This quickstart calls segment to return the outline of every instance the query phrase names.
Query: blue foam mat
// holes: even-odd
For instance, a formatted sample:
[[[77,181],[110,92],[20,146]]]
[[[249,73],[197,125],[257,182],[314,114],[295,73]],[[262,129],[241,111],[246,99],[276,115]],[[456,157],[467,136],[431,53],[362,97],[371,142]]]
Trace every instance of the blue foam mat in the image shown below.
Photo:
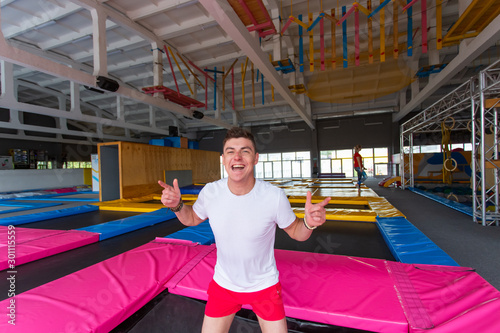
[[[413,192],[421,195],[440,203],[450,208],[454,209],[470,216],[473,216],[473,211],[472,207],[453,201],[433,194],[413,187],[408,187],[409,190]]]
[[[15,207],[10,209],[0,210],[0,214],[10,213],[19,211],[23,211],[42,208],[50,207],[60,205],[63,203],[47,203],[31,202],[9,201],[2,201],[1,203],[0,201],[0,206]]]
[[[38,195],[27,197],[22,197],[16,200],[37,201],[50,201],[48,200],[57,201],[77,201],[98,202],[100,198],[81,198],[71,197],[72,195],[91,194],[99,194],[99,192],[93,191],[82,191],[80,192],[57,193],[42,195]]]
[[[436,265],[459,266],[454,260],[405,218],[401,217],[383,218],[377,217],[377,225],[383,237],[396,260],[403,263],[416,264],[429,264]]]
[[[180,187],[181,193],[182,194],[191,194],[198,195],[201,190],[204,186],[202,185],[189,185],[181,188]]]
[[[158,210],[129,217],[100,224],[77,229],[100,234],[100,241],[126,233],[169,220],[176,218],[176,215],[167,208],[163,208]]]
[[[209,245],[215,243],[215,238],[214,236],[208,220],[196,226],[188,227],[178,231],[165,237],[166,238],[187,240],[204,245]]]
[[[55,218],[73,215],[94,211],[99,210],[98,206],[90,205],[83,205],[81,206],[73,207],[50,211],[37,213],[28,214],[19,216],[7,217],[0,219],[0,225],[6,226],[11,225],[18,225],[41,221]]]

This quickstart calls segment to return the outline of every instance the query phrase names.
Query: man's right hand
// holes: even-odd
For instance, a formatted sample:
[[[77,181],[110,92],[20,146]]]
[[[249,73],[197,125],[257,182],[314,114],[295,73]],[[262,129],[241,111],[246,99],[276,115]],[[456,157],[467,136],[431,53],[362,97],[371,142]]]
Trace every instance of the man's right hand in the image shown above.
[[[159,180],[158,184],[163,187],[162,195],[161,197],[161,201],[165,206],[169,208],[172,208],[176,207],[179,203],[181,199],[181,192],[178,185],[178,180],[174,178],[173,182],[173,186],[171,186]]]

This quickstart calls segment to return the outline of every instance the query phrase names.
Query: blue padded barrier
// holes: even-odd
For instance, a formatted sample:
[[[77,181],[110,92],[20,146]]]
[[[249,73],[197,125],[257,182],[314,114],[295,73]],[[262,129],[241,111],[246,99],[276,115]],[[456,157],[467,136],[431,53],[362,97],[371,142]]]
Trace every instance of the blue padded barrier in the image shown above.
[[[54,206],[61,205],[61,203],[43,203],[31,202],[9,201],[2,201],[1,203],[0,201],[0,206],[2,206],[6,207],[6,209],[0,210],[0,214],[10,213],[14,212],[23,211],[42,208],[50,207]]]
[[[181,193],[182,194],[191,194],[198,195],[204,186],[200,185],[188,185],[190,186],[185,186],[181,188],[180,187]]]
[[[453,259],[435,244],[417,228],[405,218],[401,217],[381,218],[377,216],[377,225],[383,237],[396,260],[403,263],[414,264],[429,264],[436,265],[459,266]]]
[[[208,221],[208,220],[196,226],[188,227],[178,231],[165,237],[166,238],[187,240],[204,245],[209,245],[215,243],[215,239],[212,230]]]
[[[85,213],[98,210],[98,206],[92,205],[83,205],[81,206],[73,207],[50,211],[10,217],[0,218],[0,225],[6,226],[11,225],[18,225],[41,221],[61,217]]]
[[[77,201],[98,202],[100,198],[80,198],[76,197],[77,195],[98,194],[100,193],[96,191],[83,191],[79,192],[58,193],[42,195],[38,195],[27,197],[22,197],[16,200],[37,201]]]
[[[158,210],[129,217],[100,224],[77,229],[100,234],[100,241],[149,226],[176,218],[176,215],[167,208],[163,208]]]
[[[473,212],[472,207],[447,199],[419,189],[413,187],[409,187],[408,189],[413,192],[421,195],[428,198],[440,203],[448,207],[456,210],[470,216],[473,216]]]

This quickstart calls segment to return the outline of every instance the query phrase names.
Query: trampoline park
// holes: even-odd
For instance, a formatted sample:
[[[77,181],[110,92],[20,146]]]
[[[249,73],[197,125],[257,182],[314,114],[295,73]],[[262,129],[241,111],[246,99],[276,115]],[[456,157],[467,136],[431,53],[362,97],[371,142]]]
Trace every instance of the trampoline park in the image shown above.
[[[216,259],[216,244],[208,220],[195,227],[184,227],[160,201],[161,189],[157,184],[158,178],[168,182],[178,178],[183,199],[187,205],[193,204],[204,184],[213,180],[219,167],[219,153],[124,142],[99,143],[99,193],[85,188],[75,188],[41,193],[0,200],[0,225],[5,241],[13,225],[16,231],[16,302],[20,319],[15,326],[0,321],[1,331],[72,332],[164,332],[166,328],[174,332],[195,332],[201,329],[207,286],[211,279]],[[445,332],[474,329],[483,332],[500,329],[496,316],[500,308],[500,292],[470,268],[460,266],[413,225],[388,201],[364,185],[357,188],[352,178],[267,179],[284,190],[296,215],[303,218],[306,194],[309,190],[315,203],[329,196],[331,200],[326,207],[328,221],[305,242],[294,241],[282,230],[276,230],[275,254],[281,281],[289,332]],[[230,332],[259,332],[258,322],[250,308],[243,308],[236,316]],[[8,256],[1,260],[3,271],[9,274]],[[11,301],[4,295],[1,306],[7,310]],[[4,279],[0,284],[8,291],[9,281]]]

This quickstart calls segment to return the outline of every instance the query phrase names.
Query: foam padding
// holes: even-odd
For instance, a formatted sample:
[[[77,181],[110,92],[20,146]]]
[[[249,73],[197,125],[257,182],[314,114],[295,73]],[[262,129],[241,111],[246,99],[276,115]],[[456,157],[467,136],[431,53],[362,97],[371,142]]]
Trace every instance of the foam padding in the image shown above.
[[[391,204],[390,203],[387,199],[381,197],[377,198],[373,197],[369,197],[371,198],[368,198],[368,205],[371,209],[377,213],[377,216],[382,217],[405,217],[402,213]]]
[[[470,268],[424,265],[412,265],[375,259],[281,250],[275,250],[276,263],[280,272],[286,316],[295,318],[340,326],[379,332],[413,333],[432,332],[500,332],[500,322],[497,318],[500,311],[500,292],[490,285]],[[162,238],[99,263],[17,295],[15,304],[22,304],[23,319],[16,321],[15,332],[62,332],[70,330],[77,332],[109,332],[166,288],[172,293],[207,300],[206,290],[211,280],[216,259],[215,246],[199,245]],[[13,326],[3,319],[0,323],[0,332],[13,331]],[[7,309],[11,299],[0,301],[0,307]]]
[[[0,206],[5,206],[9,208],[2,210],[0,210],[0,214],[31,210],[36,209],[56,206],[62,204],[60,203],[52,203],[30,202],[26,202],[10,200],[5,200],[7,201],[2,201],[0,202]]]
[[[191,241],[194,243],[205,245],[209,245],[215,243],[215,238],[211,228],[208,220],[198,225],[185,228],[167,236],[164,238],[187,240]]]
[[[0,225],[6,226],[11,225],[18,225],[41,221],[67,216],[90,212],[100,209],[96,206],[92,205],[83,205],[79,206],[50,211],[10,217],[0,218]]]
[[[63,252],[99,241],[99,235],[91,232],[72,230],[53,230],[20,228],[9,228],[4,226],[0,226],[0,270],[9,269],[8,254],[10,253],[8,243],[8,236],[14,235],[15,239],[15,267],[23,264]]]
[[[456,210],[470,216],[473,216],[473,211],[472,207],[453,201],[433,194],[413,187],[409,187],[408,189],[413,192],[421,195],[440,203],[448,207]]]
[[[282,250],[275,250],[275,256],[283,291],[283,300],[287,317],[352,328],[377,332],[432,332],[435,327],[437,332],[496,332],[500,327],[500,322],[494,312],[500,311],[500,292],[490,285],[470,268],[429,265],[413,265],[375,259]],[[186,265],[189,269],[183,269],[166,284],[170,293],[207,300],[206,290],[212,278],[216,257],[216,251],[211,251],[201,258],[193,256],[194,265]],[[476,326],[482,328],[476,331]]]
[[[42,333],[65,332],[109,332],[119,324],[133,314],[167,287],[164,285],[171,277],[204,248],[200,246],[188,246],[176,247],[170,246],[164,242],[151,242],[94,265],[45,284],[15,296],[16,306],[22,304],[22,315],[20,311],[15,326],[8,324],[7,320],[0,320],[0,332],[37,332]],[[6,310],[10,303],[10,299],[5,299],[0,304]]]
[[[103,240],[136,230],[159,223],[176,218],[176,215],[167,208],[164,208],[151,212],[129,217],[96,225],[93,225],[75,230],[81,230],[99,234],[99,240]]]
[[[185,186],[180,188],[181,192],[181,194],[191,194],[198,195],[201,190],[204,186],[202,185],[188,185],[190,186]]]
[[[22,200],[39,201],[79,201],[98,202],[99,200],[98,196],[99,192],[93,191],[95,192],[89,191],[79,191],[81,192],[67,193],[56,193],[52,194],[40,195],[29,197],[22,198]]]
[[[382,235],[394,257],[399,261],[403,263],[440,265],[455,266],[459,266],[454,260],[419,230],[403,217],[387,218],[379,218],[377,220],[377,225]]]

